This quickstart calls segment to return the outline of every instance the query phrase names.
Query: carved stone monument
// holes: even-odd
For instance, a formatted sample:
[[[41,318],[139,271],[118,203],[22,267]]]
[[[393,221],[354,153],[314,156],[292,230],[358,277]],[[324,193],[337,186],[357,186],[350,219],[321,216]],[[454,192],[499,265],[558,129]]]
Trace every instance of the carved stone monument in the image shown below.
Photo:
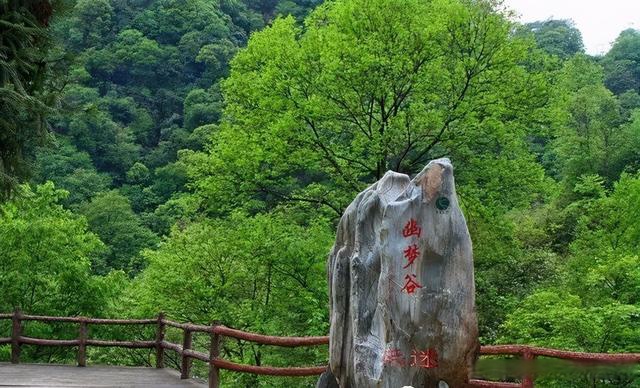
[[[465,387],[478,350],[478,333],[475,309],[475,293],[471,239],[456,196],[452,164],[448,159],[432,160],[412,181],[407,175],[391,172],[357,196],[347,209],[338,226],[337,237],[328,262],[331,320],[329,369],[318,383],[318,387],[364,388],[373,387]]]

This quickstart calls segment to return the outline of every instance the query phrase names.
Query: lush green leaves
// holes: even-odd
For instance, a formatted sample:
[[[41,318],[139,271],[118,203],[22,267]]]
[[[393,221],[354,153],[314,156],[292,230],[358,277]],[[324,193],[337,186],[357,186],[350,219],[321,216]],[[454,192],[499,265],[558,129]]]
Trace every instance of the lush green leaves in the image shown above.
[[[640,88],[640,72],[639,68],[640,62],[640,32],[633,29],[627,29],[621,33],[614,43],[611,49],[605,57],[603,63],[607,71],[606,85],[614,93],[619,94],[630,90],[638,92]]]
[[[101,259],[94,262],[94,271],[101,273],[107,272],[111,269],[121,269],[130,271],[134,274],[144,266],[144,262],[138,259],[138,255],[143,248],[152,247],[157,243],[157,236],[142,224],[138,217],[133,211],[127,198],[113,191],[99,194],[91,201],[82,205],[79,210],[81,214],[85,215],[92,230],[108,245]]]
[[[584,205],[578,223],[577,239],[571,246],[571,254],[561,268],[560,276],[548,282],[548,286],[527,297],[520,306],[511,313],[503,328],[503,341],[529,343],[554,347],[597,352],[634,352],[639,350],[640,331],[638,323],[640,316],[640,259],[639,253],[640,230],[637,222],[639,215],[637,205],[640,201],[640,178],[627,175],[623,175],[613,192],[607,195],[601,190]],[[584,181],[580,187],[584,188],[595,186]]]
[[[70,192],[67,197],[50,184],[22,188],[18,197],[0,205],[0,280],[8,291],[4,309],[18,305],[33,313],[152,316],[163,309],[174,319],[204,323],[215,320],[246,330],[285,335],[327,333],[325,257],[333,238],[333,223],[356,194],[390,169],[413,175],[430,159],[447,155],[455,163],[458,194],[474,241],[477,299],[482,342],[517,342],[591,351],[639,351],[640,279],[638,208],[640,201],[640,40],[637,30],[624,31],[604,58],[585,56],[580,35],[570,21],[550,20],[520,26],[494,1],[440,0],[336,0],[319,5],[317,0],[221,0],[77,1],[51,26],[61,43],[51,52],[62,72],[49,87],[64,95],[51,125],[55,133],[51,147],[34,147],[47,99],[42,89],[44,69],[33,65],[44,60],[43,32],[32,14],[0,10],[0,20],[12,24],[3,37],[19,43],[19,51],[0,45],[0,168],[5,184],[20,172],[22,153],[35,152],[33,183],[51,181]],[[323,350],[280,351],[227,342],[224,356],[235,361],[280,365],[324,363]],[[291,386],[292,382],[245,375],[224,377],[235,386]],[[104,351],[96,359],[106,362],[120,355]],[[556,386],[580,386],[580,382],[555,382]]]
[[[321,204],[339,214],[355,193],[381,176],[388,169],[411,173],[417,171],[431,158],[444,155],[452,157],[461,170],[482,174],[481,164],[486,159],[530,170],[536,167],[527,161],[523,138],[526,131],[523,118],[540,109],[545,88],[542,78],[518,65],[526,53],[526,43],[509,36],[510,24],[486,4],[468,6],[455,2],[340,1],[320,8],[308,19],[304,30],[298,28],[292,18],[276,20],[272,26],[252,37],[247,48],[235,57],[230,78],[225,82],[226,100],[225,123],[214,137],[209,158],[193,157],[192,170],[198,191],[207,199],[216,198],[214,211],[223,211],[243,203],[251,207],[256,199],[266,200],[267,204],[284,200],[298,200]],[[230,189],[240,193],[228,204],[221,200]],[[229,186],[242,181],[239,191]],[[501,152],[504,147],[510,150],[508,155]]]
[[[11,311],[15,306],[31,313],[59,315],[100,314],[104,303],[105,290],[101,289],[101,282],[91,275],[91,263],[104,247],[96,235],[89,232],[86,221],[65,209],[57,203],[66,196],[65,192],[55,189],[51,183],[33,188],[22,186],[18,198],[0,205],[0,249],[3,253],[0,258],[0,285],[3,290],[2,311]]]
[[[549,54],[557,56],[563,59],[569,58],[578,53],[584,52],[584,47],[580,31],[576,28],[571,20],[546,20],[526,24],[525,27],[532,32],[539,47]]]
[[[332,242],[333,232],[325,222],[317,222],[303,227],[296,224],[283,214],[251,217],[237,213],[227,219],[196,222],[183,228],[175,228],[170,237],[158,250],[144,252],[149,267],[137,278],[123,303],[134,306],[135,315],[152,316],[159,310],[165,311],[170,317],[183,321],[208,322],[219,320],[239,329],[276,335],[324,335],[328,331],[327,300],[324,261],[317,259],[325,256]],[[276,350],[263,351],[259,345],[247,344],[240,346],[229,341],[223,344],[224,357],[243,362],[268,365],[307,364],[322,364],[327,356],[324,349]],[[253,376],[237,376],[240,380],[233,382],[233,376],[225,376],[225,381],[240,386],[274,386],[274,381]],[[295,382],[289,381],[282,386],[290,386]]]

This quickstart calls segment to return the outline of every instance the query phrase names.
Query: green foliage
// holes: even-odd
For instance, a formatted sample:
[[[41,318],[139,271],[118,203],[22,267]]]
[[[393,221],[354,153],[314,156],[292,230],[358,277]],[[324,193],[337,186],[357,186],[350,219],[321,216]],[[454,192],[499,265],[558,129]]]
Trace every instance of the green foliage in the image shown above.
[[[88,47],[103,46],[108,39],[112,37],[113,29],[115,22],[115,17],[114,10],[109,0],[78,0],[75,5],[73,11],[74,22],[71,31],[69,31],[71,39],[73,43],[71,47],[78,51],[83,47]]]
[[[585,177],[576,186],[576,191],[585,197],[576,203],[579,213],[576,237],[564,262],[558,269],[558,275],[548,279],[545,285],[522,300],[509,314],[500,331],[500,343],[524,343],[555,348],[594,352],[638,352],[640,340],[640,258],[638,254],[638,215],[637,205],[640,198],[640,178],[624,174],[608,196],[603,189],[603,180],[596,176]],[[553,387],[612,386],[633,386],[633,382],[637,382],[637,375],[626,375],[618,369],[607,374],[590,369],[587,375],[570,378],[564,374],[551,378],[542,379],[539,385]]]
[[[28,174],[28,167],[25,161],[31,150],[46,137],[46,128],[45,117],[49,113],[54,95],[44,91],[45,77],[48,71],[47,54],[50,44],[49,37],[45,29],[52,11],[52,7],[58,5],[47,2],[40,10],[30,1],[12,0],[0,2],[0,24],[1,28],[0,49],[0,200],[8,197],[12,189]]]
[[[557,141],[558,146],[557,151],[564,164],[561,168],[564,172],[564,177],[576,177],[581,174],[598,173],[613,180],[619,175],[621,171],[612,169],[617,153],[624,149],[627,140],[618,127],[620,123],[620,108],[617,101],[611,92],[601,85],[583,87],[574,95],[569,107],[570,122],[566,132],[560,132]]]
[[[199,33],[201,40],[210,40],[227,36],[232,25],[225,24],[221,13],[215,3],[196,0],[154,0],[151,5],[135,17],[132,24],[150,38],[161,44],[176,45],[182,41],[187,33]]]
[[[271,27],[253,35],[247,47],[234,58],[230,77],[225,82],[226,120],[214,137],[209,158],[193,154],[190,159],[196,188],[215,212],[224,212],[238,206],[259,210],[284,200],[297,200],[320,204],[339,214],[355,193],[378,178],[388,169],[414,174],[432,157],[448,155],[465,171],[483,174],[476,162],[483,159],[498,160],[506,165],[521,163],[523,168],[536,170],[533,162],[527,166],[523,137],[525,133],[523,103],[527,101],[527,116],[541,108],[545,87],[542,78],[518,65],[527,52],[526,42],[509,36],[510,24],[484,3],[468,6],[455,2],[340,1],[319,8],[306,22],[306,29],[299,29],[292,18],[276,20]],[[231,191],[240,194],[232,197],[223,194]],[[503,147],[510,150],[509,156],[502,152]]]
[[[635,253],[640,246],[640,228],[637,222],[640,210],[637,205],[640,198],[640,177],[624,174],[615,185],[613,192],[606,196],[600,195],[589,208],[589,212],[581,218],[580,231],[580,238],[574,243],[573,248],[586,254],[594,254],[598,251],[604,249],[613,253]]]
[[[106,293],[99,280],[91,276],[91,263],[103,249],[103,245],[95,234],[89,233],[86,221],[64,209],[59,203],[67,194],[63,191],[54,189],[53,184],[49,183],[38,187],[21,186],[19,195],[12,200],[0,205],[0,249],[3,253],[1,259],[0,284],[3,290],[2,311],[11,311],[15,306],[34,314],[73,315],[81,314],[96,315],[101,313]]]
[[[154,182],[151,188],[157,195],[165,201],[169,199],[173,193],[178,192],[182,190],[187,181],[187,175],[186,166],[181,162],[176,162],[157,169],[155,172]]]
[[[221,114],[222,106],[219,95],[215,95],[202,89],[192,89],[186,97],[184,104],[185,121],[184,125],[186,129],[191,130],[210,123],[218,122]]]
[[[127,198],[115,191],[111,191],[98,194],[91,201],[80,206],[79,212],[85,216],[91,229],[107,244],[107,248],[100,258],[93,262],[93,268],[95,273],[105,273],[112,269],[119,269],[126,270],[132,274],[139,272],[145,265],[144,261],[140,260],[138,255],[142,249],[155,246],[158,241],[157,236],[142,224],[139,218],[133,211]]]
[[[184,148],[203,149],[206,133],[193,131],[205,125],[217,123],[221,115],[222,101],[217,82],[228,73],[228,62],[253,29],[261,27],[271,16],[258,14],[242,1],[224,1],[219,3],[201,0],[158,0],[142,2],[112,1],[82,1],[71,3],[68,14],[56,20],[51,27],[61,42],[56,52],[60,57],[61,73],[68,74],[68,79],[59,82],[64,85],[61,109],[54,122],[57,141],[70,143],[80,151],[88,153],[99,174],[106,173],[111,176],[110,188],[122,187],[134,201],[135,211],[150,213],[174,192],[182,189],[183,183],[147,179],[143,182],[135,182],[136,188],[124,187],[133,183],[126,175],[137,161],[149,168],[149,175],[171,179],[179,175],[154,171],[175,162],[179,150]],[[46,160],[37,161],[37,183],[50,179],[57,182],[91,180],[88,176],[64,177],[77,172],[66,169],[58,171],[39,165]],[[74,193],[68,202],[73,203],[90,198],[107,187],[97,187],[95,178],[77,200]],[[297,13],[307,11],[315,2],[299,1]]]
[[[178,76],[177,69],[179,64],[178,53],[175,47],[163,47],[156,41],[148,38],[141,32],[135,29],[128,29],[120,32],[111,46],[97,52],[87,59],[87,69],[91,75],[109,78],[116,84],[126,85],[132,83],[144,85],[152,85],[161,82],[168,82]]]
[[[131,262],[141,248],[154,246],[156,238],[146,225],[164,234],[168,233],[174,222],[193,212],[197,205],[182,206],[193,201],[166,202],[186,191],[186,170],[183,162],[177,162],[177,153],[182,149],[202,150],[221,115],[222,99],[218,82],[228,74],[229,61],[253,30],[263,26],[276,14],[260,14],[250,7],[256,4],[236,0],[216,2],[202,0],[94,1],[79,0],[66,3],[68,12],[55,19],[50,27],[58,40],[53,52],[60,75],[53,88],[62,93],[62,101],[52,121],[54,146],[49,149],[39,148],[34,161],[34,184],[50,180],[71,192],[63,204],[90,216],[92,228],[102,236],[107,245],[107,251],[95,265],[95,270],[102,274],[113,268],[138,271],[144,264]],[[134,235],[124,238],[125,227],[113,216],[114,225],[98,225],[103,219],[88,210],[95,205],[101,214],[106,214],[105,194],[115,189],[122,195],[115,199],[118,211],[125,214],[123,224],[133,224]],[[6,155],[19,160],[23,148],[32,151],[30,123],[22,132],[1,132],[0,136],[18,134],[19,140]],[[43,29],[17,29],[25,47],[45,47]],[[8,116],[14,124],[20,114],[36,118],[35,111],[23,104]],[[293,12],[300,16],[317,2],[297,1]],[[43,56],[33,51],[25,52],[25,59],[43,61]],[[40,79],[25,79],[24,87],[41,84]],[[7,17],[33,18],[28,14],[10,13]],[[1,164],[16,169],[18,164],[9,166],[8,159]]]
[[[568,190],[571,190],[578,177],[584,174],[598,174],[605,178],[609,187],[632,161],[636,152],[635,146],[638,142],[637,133],[631,121],[635,104],[632,92],[625,94],[624,108],[621,101],[603,85],[602,67],[580,54],[565,63],[560,79],[561,86],[567,92],[563,102],[567,114],[565,124],[557,130],[554,151],[556,160],[556,167]]]
[[[606,195],[600,190],[587,206],[583,206],[576,239],[571,245],[571,253],[561,268],[561,275],[549,282],[547,287],[537,291],[526,299],[511,313],[504,326],[502,341],[526,343],[577,350],[599,352],[638,352],[640,336],[638,321],[640,314],[640,259],[639,253],[640,230],[638,226],[638,204],[640,200],[640,177],[623,175],[612,193]],[[586,182],[580,187],[587,188]]]
[[[540,21],[526,24],[525,27],[532,32],[539,47],[549,54],[557,56],[564,59],[574,56],[575,54],[584,52],[584,47],[580,31],[576,28],[571,20],[550,20]]]
[[[236,327],[270,333],[323,333],[326,328],[325,314],[315,315],[326,303],[326,285],[324,281],[324,262],[316,258],[326,254],[332,242],[333,233],[326,223],[318,222],[305,227],[296,225],[281,213],[251,217],[236,213],[228,219],[197,222],[173,231],[171,237],[156,251],[145,251],[144,255],[150,264],[136,283],[133,294],[148,314],[160,309],[179,319],[203,322],[215,319],[233,323]]]
[[[126,177],[129,183],[144,183],[149,180],[150,173],[148,168],[143,164],[137,161],[127,172]]]
[[[276,335],[324,335],[328,329],[327,324],[325,266],[323,261],[318,259],[326,254],[332,242],[333,232],[327,223],[319,221],[303,226],[295,225],[286,214],[261,215],[252,217],[236,213],[225,220],[212,220],[200,221],[172,231],[170,238],[155,251],[145,251],[144,255],[149,264],[147,268],[136,280],[123,302],[134,306],[135,314],[144,316],[155,315],[159,309],[178,320],[196,322],[209,322],[216,320],[240,329]],[[261,346],[248,343],[242,346],[226,341],[223,345],[224,356],[240,362],[270,365],[285,365],[295,360],[296,364],[322,364],[328,355],[322,349],[290,350],[261,350]],[[274,386],[273,381],[253,376],[238,376],[235,384],[232,376],[224,376],[228,384],[242,386]]]
[[[75,85],[70,87],[64,97],[63,102],[69,110],[74,111],[64,116],[58,117],[55,124],[59,132],[65,135],[81,151],[87,152],[91,156],[93,163],[98,171],[110,173],[115,179],[122,179],[128,169],[132,166],[140,151],[140,146],[133,143],[133,137],[129,129],[114,121],[107,112],[99,108],[100,101],[96,89]]]
[[[24,158],[33,152],[33,188],[20,187],[19,196],[0,205],[0,280],[7,291],[3,310],[16,306],[41,314],[154,316],[161,309],[177,320],[207,323],[215,319],[233,327],[276,335],[326,334],[327,328],[325,262],[336,220],[355,195],[390,169],[414,175],[430,159],[448,155],[455,164],[458,195],[474,242],[477,300],[482,343],[517,342],[579,350],[639,352],[640,282],[640,213],[640,33],[624,30],[604,58],[585,55],[580,33],[569,20],[548,20],[518,26],[496,1],[438,0],[312,0],[143,0],[77,0],[50,26],[59,41],[51,49],[42,26],[49,20],[33,8],[0,5],[0,22],[4,27],[0,47],[0,186],[6,191],[26,169]],[[271,365],[321,364],[327,359],[323,349],[286,351],[227,341],[224,356],[238,362]],[[234,386],[311,386],[314,380],[283,380],[245,375],[223,376]],[[50,124],[54,133],[50,147],[35,147],[45,131],[43,118],[55,93],[63,96]],[[624,380],[592,378],[576,381],[541,381],[544,386],[624,385]],[[124,357],[131,366],[150,360],[115,351],[95,351],[90,357],[106,364]],[[73,334],[68,329],[36,327],[34,332],[49,337]],[[68,353],[29,354],[64,362]],[[61,76],[45,79],[51,57]],[[125,330],[97,331],[109,339],[126,334]]]
[[[107,190],[111,183],[111,178],[106,174],[97,172],[88,153],[77,150],[74,146],[63,140],[56,145],[41,149],[37,152],[33,174],[33,181],[38,182],[50,180],[58,187],[68,191],[69,195],[61,201],[66,205],[78,204],[91,199],[96,193]]]
[[[182,225],[189,220],[195,217],[198,212],[198,208],[199,204],[196,198],[187,194],[172,195],[172,198],[157,207],[153,213],[145,215],[144,222],[153,231],[160,235],[168,235],[173,225],[177,223]]]
[[[620,34],[603,60],[603,64],[607,71],[606,84],[609,89],[616,94],[620,94],[629,90],[638,92],[640,88],[640,31],[632,29],[627,29]]]

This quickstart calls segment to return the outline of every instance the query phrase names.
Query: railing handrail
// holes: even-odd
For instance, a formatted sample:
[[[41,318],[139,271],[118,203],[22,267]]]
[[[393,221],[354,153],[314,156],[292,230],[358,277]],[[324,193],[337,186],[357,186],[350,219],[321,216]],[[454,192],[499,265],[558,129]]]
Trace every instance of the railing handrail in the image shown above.
[[[309,346],[324,345],[329,344],[329,336],[293,337],[271,336],[253,333],[227,327],[223,325],[213,326],[213,332],[225,336],[266,345],[271,345],[285,347]]]
[[[78,347],[78,366],[86,366],[86,346],[136,348],[156,348],[156,368],[164,368],[164,350],[172,350],[181,356],[181,378],[186,379],[190,377],[191,360],[195,359],[209,363],[209,388],[219,388],[219,369],[263,375],[286,376],[310,376],[322,374],[328,366],[287,367],[257,366],[237,363],[220,358],[220,344],[223,337],[229,337],[261,344],[288,347],[325,345],[329,343],[329,336],[292,337],[264,335],[235,329],[216,323],[209,325],[201,325],[190,323],[181,323],[165,319],[163,312],[153,319],[116,319],[27,315],[17,309],[12,313],[0,313],[0,320],[13,320],[11,337],[0,337],[0,345],[11,344],[11,363],[19,363],[21,344],[48,346]],[[488,345],[480,347],[480,355],[505,355],[520,356],[526,361],[531,361],[537,357],[548,357],[579,362],[614,364],[640,363],[640,353],[593,353],[561,350],[527,345]],[[87,335],[87,328],[89,324],[98,325],[157,325],[156,338],[152,341],[122,341],[90,339]],[[79,339],[71,340],[44,339],[22,336],[22,321],[57,322],[80,323]],[[478,380],[470,380],[471,386],[478,387],[508,388],[517,387],[533,387],[533,375],[525,375],[520,383],[498,382]],[[211,337],[211,345],[209,354],[192,349],[192,333],[208,333]],[[165,331],[167,326],[183,330],[183,345],[165,341]]]
[[[266,375],[289,376],[307,376],[318,375],[326,370],[327,366],[293,367],[255,366],[236,363],[220,358],[220,344],[222,337],[230,337],[262,344],[286,347],[311,346],[328,344],[329,340],[328,336],[308,337],[290,337],[262,335],[231,328],[220,324],[200,325],[189,323],[181,323],[165,319],[163,312],[153,319],[114,319],[79,317],[64,317],[23,314],[19,309],[11,313],[0,313],[0,320],[13,320],[11,337],[0,338],[0,345],[11,344],[12,350],[11,363],[20,363],[21,344],[47,346],[78,347],[78,366],[86,366],[86,346],[156,349],[156,368],[164,368],[164,350],[171,350],[181,356],[181,379],[190,378],[191,360],[195,359],[209,363],[209,387],[217,388],[219,384],[219,368],[240,372]],[[87,328],[89,324],[96,325],[157,325],[156,337],[154,341],[124,341],[87,339]],[[67,340],[34,338],[21,335],[23,321],[54,322],[75,323],[80,325],[80,334],[78,339]],[[192,349],[192,336],[194,332],[207,333],[211,336],[211,347],[209,355]],[[166,326],[183,330],[183,341],[182,345],[166,341],[165,337]]]
[[[232,328],[222,325],[201,325],[189,323],[181,323],[165,319],[161,321],[168,326],[193,332],[209,333],[213,333],[266,345],[270,345],[286,347],[305,346],[325,345],[329,343],[329,336],[308,336],[302,337],[280,336],[272,336],[255,333]],[[158,319],[112,319],[80,317],[65,317],[51,316],[29,315],[22,314],[19,319],[23,321],[58,322],[95,324],[112,325],[145,325],[158,324]],[[4,313],[0,315],[0,320],[12,319],[13,314]]]
[[[640,363],[640,353],[597,353],[561,350],[549,348],[526,345],[489,345],[485,346],[481,346],[480,355],[522,355],[528,353],[534,356],[540,356],[575,361],[586,361],[584,362],[594,361],[602,363],[614,363],[618,364],[631,363]]]

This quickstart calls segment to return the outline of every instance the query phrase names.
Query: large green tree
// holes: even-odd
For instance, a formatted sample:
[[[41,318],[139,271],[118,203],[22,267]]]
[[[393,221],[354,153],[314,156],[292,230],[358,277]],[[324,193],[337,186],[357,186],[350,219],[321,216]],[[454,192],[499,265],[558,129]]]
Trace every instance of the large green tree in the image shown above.
[[[0,205],[0,285],[2,292],[0,311],[10,312],[17,307],[27,314],[54,316],[90,316],[99,317],[109,314],[111,304],[122,291],[125,280],[124,274],[115,272],[103,277],[94,275],[91,270],[93,264],[103,251],[104,246],[97,236],[89,231],[87,222],[84,218],[64,209],[60,203],[68,193],[57,189],[50,183],[33,187],[24,185],[16,188],[16,196]],[[40,362],[68,362],[75,357],[75,351],[63,348],[27,347],[22,350],[22,359]],[[66,325],[41,325],[31,324],[24,327],[24,335],[39,338],[72,338],[77,336],[77,329]],[[7,361],[9,352],[6,347],[0,354],[0,359]]]
[[[482,179],[511,169],[535,174],[536,168],[527,158],[523,140],[527,131],[538,126],[544,119],[540,114],[544,105],[544,83],[540,76],[520,64],[527,54],[527,42],[510,36],[511,24],[487,3],[477,2],[469,4],[453,1],[355,1],[333,2],[316,10],[306,22],[306,28],[297,27],[293,19],[279,19],[270,27],[252,37],[247,48],[235,56],[230,77],[225,82],[226,107],[224,124],[214,136],[210,157],[194,156],[192,172],[196,178],[195,187],[208,201],[213,211],[252,204],[252,200],[279,202],[283,200],[296,200],[325,205],[339,215],[355,193],[384,174],[387,169],[410,173],[420,170],[429,159],[445,155],[451,156],[465,180]],[[519,202],[531,192],[526,178],[513,185],[511,194],[502,198],[507,203]],[[503,175],[500,179],[510,185],[514,176]]]
[[[497,325],[507,312],[503,306],[526,294],[552,269],[554,256],[541,251],[527,251],[518,240],[517,222],[508,218],[507,213],[545,200],[551,188],[529,148],[528,138],[549,129],[558,114],[550,108],[549,82],[554,79],[531,39],[511,34],[514,26],[501,12],[485,2],[434,1],[344,0],[323,4],[308,17],[303,28],[292,18],[281,18],[251,38],[246,49],[241,50],[232,61],[230,77],[222,84],[226,105],[221,124],[214,130],[208,152],[184,152],[192,187],[208,215],[223,217],[239,207],[251,213],[283,210],[295,223],[323,215],[335,220],[357,193],[390,169],[410,174],[416,173],[432,158],[447,156],[453,159],[461,200],[475,244],[482,331],[489,342],[494,338]]]
[[[633,29],[628,29],[621,32],[610,50],[605,56],[603,60],[603,64],[606,70],[606,86],[617,95],[630,90],[640,92],[640,31]]]
[[[144,251],[149,266],[135,281],[123,301],[130,313],[140,316],[154,316],[160,309],[176,320],[207,323],[218,320],[229,326],[249,331],[287,336],[298,335],[325,335],[328,330],[326,295],[325,264],[320,258],[329,250],[334,234],[326,221],[317,221],[301,227],[283,214],[258,215],[253,218],[241,213],[235,213],[225,220],[206,220],[175,228],[170,237],[156,251]],[[285,351],[269,349],[257,344],[224,341],[222,349],[225,358],[254,365],[312,365],[326,362],[326,348],[289,349]],[[309,380],[296,381],[288,380],[282,381],[251,375],[225,376],[224,381],[233,386],[258,387],[278,387],[307,386],[314,384]]]
[[[101,252],[103,245],[96,235],[89,231],[86,220],[65,209],[58,203],[66,196],[66,192],[54,188],[53,184],[49,183],[38,187],[21,186],[18,197],[0,205],[0,249],[3,253],[0,258],[0,283],[3,293],[0,309],[8,312],[16,306],[29,313],[62,316],[83,314],[92,315],[102,314],[105,301],[104,297],[109,294],[109,290],[102,288],[100,280],[91,275],[91,263]]]
[[[140,251],[145,248],[153,247],[158,243],[158,238],[154,233],[141,223],[140,219],[133,211],[128,199],[116,191],[111,191],[98,194],[89,202],[82,204],[79,209],[80,214],[85,215],[92,230],[108,245],[100,260],[94,261],[94,271],[98,273],[105,273],[112,269],[119,269],[129,271],[134,275],[145,265],[139,258]]]
[[[580,30],[577,29],[571,20],[546,20],[527,23],[524,27],[532,32],[539,47],[549,54],[558,56],[564,60],[578,53],[584,52],[584,47]]]

